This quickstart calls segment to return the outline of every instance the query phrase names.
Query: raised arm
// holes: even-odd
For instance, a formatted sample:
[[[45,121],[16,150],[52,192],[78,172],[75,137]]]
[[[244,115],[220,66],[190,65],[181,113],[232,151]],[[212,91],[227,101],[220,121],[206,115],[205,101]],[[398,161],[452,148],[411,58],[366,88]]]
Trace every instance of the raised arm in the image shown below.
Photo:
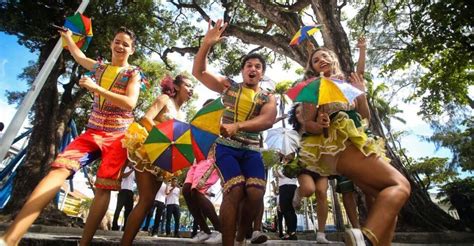
[[[368,104],[367,98],[365,93],[356,98],[355,103],[357,112],[364,118],[368,119],[370,122],[370,110]],[[365,92],[366,90],[365,85],[365,81],[362,75],[357,73],[352,73],[349,78],[349,80],[353,86]]]
[[[254,118],[250,120],[228,124],[221,124],[221,132],[223,136],[228,137],[234,135],[238,131],[253,132],[257,132],[261,131],[266,130],[272,127],[275,120],[277,114],[275,97],[272,94],[269,98],[269,102],[264,105],[261,110],[259,115]]]
[[[72,34],[71,30],[68,29],[67,31],[59,31],[61,35],[65,40],[67,44],[68,48],[68,49],[75,60],[75,61],[88,70],[92,70],[97,61],[89,58],[85,56],[85,55],[77,46],[72,38]]]
[[[366,50],[366,46],[367,46],[365,37],[361,36],[358,40],[357,46],[359,49],[359,56],[357,64],[356,72],[359,74],[364,75],[365,71]]]
[[[135,72],[130,78],[127,86],[125,95],[118,94],[108,90],[100,86],[91,80],[93,79],[86,76],[82,77],[79,81],[79,85],[94,93],[96,93],[104,97],[108,101],[115,105],[120,107],[126,110],[133,110],[135,107],[138,99],[140,88],[140,84],[139,80],[140,76],[138,72]]]
[[[229,82],[226,77],[219,75],[211,73],[207,68],[208,61],[207,57],[210,50],[214,44],[222,40],[221,36],[227,26],[227,22],[223,24],[223,20],[219,19],[216,23],[214,27],[211,27],[211,21],[209,21],[208,30],[196,55],[193,65],[192,75],[201,82],[207,87],[211,90],[220,93],[227,87]]]

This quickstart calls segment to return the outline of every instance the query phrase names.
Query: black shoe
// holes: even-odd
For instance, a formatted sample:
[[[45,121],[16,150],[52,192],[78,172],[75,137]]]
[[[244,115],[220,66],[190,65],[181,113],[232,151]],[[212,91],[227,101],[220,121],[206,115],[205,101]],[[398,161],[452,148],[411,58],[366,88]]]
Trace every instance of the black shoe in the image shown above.
[[[298,240],[296,234],[297,233],[294,233],[285,235],[286,236],[282,239],[285,240]]]

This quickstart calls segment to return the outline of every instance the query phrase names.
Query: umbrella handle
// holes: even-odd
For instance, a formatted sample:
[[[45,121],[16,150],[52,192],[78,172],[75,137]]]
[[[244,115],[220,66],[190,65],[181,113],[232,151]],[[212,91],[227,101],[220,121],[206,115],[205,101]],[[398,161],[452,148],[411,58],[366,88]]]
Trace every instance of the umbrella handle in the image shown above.
[[[57,29],[62,32],[67,32],[69,29],[65,27],[56,25],[55,24],[51,24],[51,26]],[[71,30],[72,34],[79,36],[86,36],[82,34],[81,33],[73,32],[72,32]]]

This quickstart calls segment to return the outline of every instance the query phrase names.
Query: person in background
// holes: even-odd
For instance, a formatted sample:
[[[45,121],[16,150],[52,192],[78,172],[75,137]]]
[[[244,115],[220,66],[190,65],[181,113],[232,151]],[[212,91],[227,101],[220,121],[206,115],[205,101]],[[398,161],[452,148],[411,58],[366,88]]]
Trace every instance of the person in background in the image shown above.
[[[118,220],[121,212],[124,207],[124,224],[125,226],[128,216],[133,209],[134,201],[134,197],[135,181],[135,177],[134,170],[128,166],[126,166],[123,174],[120,191],[118,192],[116,208],[113,218],[112,226],[112,230],[119,230],[120,228],[118,224]]]
[[[181,190],[178,184],[176,177],[173,177],[169,185],[166,190],[166,235],[171,237],[171,218],[173,215],[174,223],[174,237],[180,237],[179,233],[180,219],[180,212],[179,199],[181,192]]]
[[[162,217],[165,209],[166,195],[166,186],[162,185],[156,194],[154,203],[152,208],[148,214],[146,218],[144,227],[141,229],[144,231],[149,231],[149,226],[151,219],[152,218],[154,214],[154,223],[152,227],[152,229],[150,233],[151,236],[157,236],[160,223],[163,223]]]

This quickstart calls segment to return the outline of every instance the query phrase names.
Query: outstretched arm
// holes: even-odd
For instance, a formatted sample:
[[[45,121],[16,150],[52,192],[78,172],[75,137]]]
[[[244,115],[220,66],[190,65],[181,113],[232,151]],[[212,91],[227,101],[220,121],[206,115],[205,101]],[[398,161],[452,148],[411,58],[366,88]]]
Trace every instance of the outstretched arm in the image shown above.
[[[357,64],[356,72],[359,74],[364,75],[365,71],[366,50],[366,46],[367,46],[365,37],[361,36],[358,40],[357,46],[359,49],[359,56]]]
[[[221,124],[221,132],[225,137],[229,137],[235,134],[239,130],[247,132],[257,132],[265,130],[270,128],[273,126],[277,114],[275,97],[272,94],[269,98],[269,102],[264,105],[261,110],[259,115],[253,119],[241,122],[238,122],[230,124]]]
[[[216,43],[223,39],[221,36],[225,29],[228,23],[223,23],[223,20],[219,19],[216,23],[214,27],[211,27],[211,21],[209,21],[208,30],[196,55],[194,60],[192,73],[194,77],[204,84],[207,87],[215,92],[222,93],[225,88],[228,87],[228,81],[226,77],[214,74],[210,72],[207,68],[208,61],[207,56],[212,46]]]
[[[59,31],[61,35],[65,40],[67,44],[69,50],[75,61],[88,70],[92,70],[97,61],[89,58],[85,56],[85,55],[77,46],[72,38],[72,34],[71,30],[68,29],[67,31]]]

